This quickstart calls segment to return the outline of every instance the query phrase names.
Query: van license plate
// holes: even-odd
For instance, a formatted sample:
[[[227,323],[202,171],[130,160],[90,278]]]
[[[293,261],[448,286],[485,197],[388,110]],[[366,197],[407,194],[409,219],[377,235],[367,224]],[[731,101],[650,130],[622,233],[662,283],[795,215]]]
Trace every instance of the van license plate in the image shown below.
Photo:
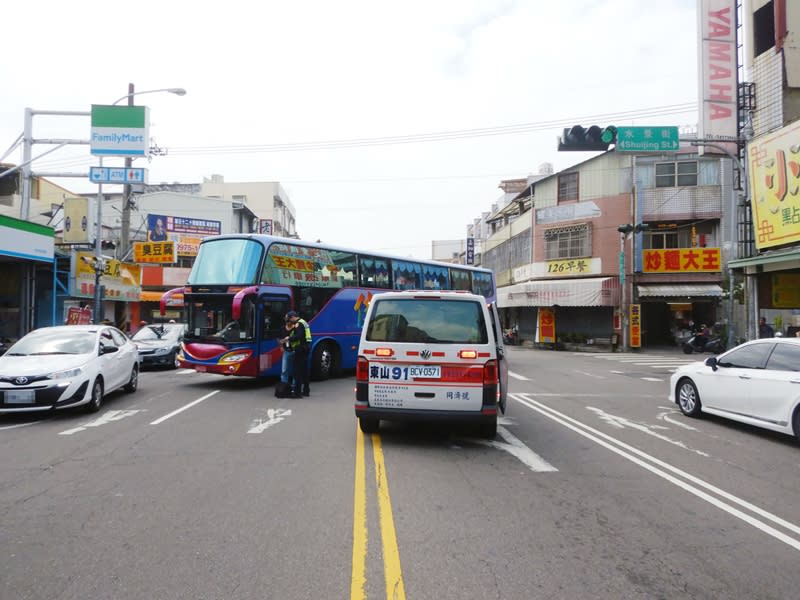
[[[419,365],[411,365],[409,368],[409,376],[413,378],[441,378],[441,366]]]

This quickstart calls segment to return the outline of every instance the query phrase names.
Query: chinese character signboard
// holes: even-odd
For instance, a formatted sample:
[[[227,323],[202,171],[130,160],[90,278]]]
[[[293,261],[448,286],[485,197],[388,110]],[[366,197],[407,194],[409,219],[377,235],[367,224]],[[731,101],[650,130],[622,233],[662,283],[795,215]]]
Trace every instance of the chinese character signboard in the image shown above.
[[[159,264],[172,264],[176,262],[177,258],[176,254],[177,248],[176,242],[172,241],[162,241],[158,242],[135,242],[133,245],[133,252],[134,262],[138,263]]]
[[[141,291],[141,269],[138,265],[131,263],[124,263],[117,260],[107,260],[100,281],[105,290],[104,299],[129,302],[138,302]],[[74,289],[70,289],[70,295],[81,298],[94,298],[95,273],[93,268],[94,256],[91,252],[75,252],[74,257],[73,269],[74,275]]]
[[[355,277],[351,271],[345,271],[336,265],[327,250],[284,244],[272,244],[270,248],[265,267],[264,282],[307,287],[317,287],[336,288],[345,287],[345,280],[351,280]]]
[[[201,238],[221,234],[221,221],[153,214],[147,214],[147,238],[149,242],[155,242],[174,241],[177,245],[177,256],[196,256]]]
[[[468,237],[466,247],[466,265],[474,265],[474,250],[475,242],[474,237]]]
[[[771,134],[761,137],[756,141],[748,145],[748,155],[753,221],[757,248],[762,249],[800,241],[800,120]]]
[[[259,234],[272,235],[273,231],[273,219],[259,219]]]
[[[556,339],[555,328],[555,312],[549,308],[539,308],[538,313],[539,339],[539,343],[555,343]]]
[[[794,273],[772,273],[772,308],[797,308],[800,304],[800,274]]]
[[[629,308],[629,320],[630,342],[630,347],[641,347],[641,304],[631,304]]]
[[[679,249],[648,249],[642,251],[643,261],[643,272],[657,272],[661,273],[674,272],[717,272],[721,270],[719,248],[681,248]]]
[[[92,312],[88,307],[81,308],[76,306],[72,306],[68,308],[65,324],[70,325],[80,325],[89,324],[91,320]]]

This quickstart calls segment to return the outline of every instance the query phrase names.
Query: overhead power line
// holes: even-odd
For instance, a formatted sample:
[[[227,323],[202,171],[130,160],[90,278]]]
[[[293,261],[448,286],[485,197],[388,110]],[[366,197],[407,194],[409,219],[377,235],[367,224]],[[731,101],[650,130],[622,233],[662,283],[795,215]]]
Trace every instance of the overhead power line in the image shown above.
[[[695,112],[698,106],[695,102],[683,103],[643,109],[597,114],[568,119],[562,119],[502,126],[407,135],[305,142],[250,145],[230,145],[183,147],[172,147],[167,149],[170,155],[187,155],[286,152],[351,148],[360,147],[432,142],[481,137],[517,134],[568,126],[581,123],[605,123],[614,124],[620,120],[637,119]]]

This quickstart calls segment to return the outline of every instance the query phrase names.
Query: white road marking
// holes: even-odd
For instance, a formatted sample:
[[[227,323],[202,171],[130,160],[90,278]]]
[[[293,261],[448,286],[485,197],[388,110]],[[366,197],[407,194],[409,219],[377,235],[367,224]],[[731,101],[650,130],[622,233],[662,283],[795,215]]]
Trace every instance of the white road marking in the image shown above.
[[[640,379],[645,381],[656,382],[660,382],[664,381],[663,379],[650,377],[641,377]]]
[[[693,475],[589,426],[528,397],[524,394],[513,394],[513,399],[525,406],[556,422],[663,479],[756,528],[800,552],[800,527],[702,480]],[[792,537],[765,522],[769,521],[789,531],[798,537]],[[754,517],[731,505],[735,504],[757,515],[764,521]],[[712,492],[727,502],[711,495]]]
[[[557,472],[558,470],[528,447],[520,440],[503,427],[498,427],[498,433],[505,441],[505,443],[494,440],[475,440],[477,443],[502,450],[507,452],[514,456],[529,468],[532,472]]]
[[[196,400],[166,415],[150,423],[152,425],[157,425],[172,417],[216,394],[221,390],[215,390]]]
[[[610,371],[613,374],[625,374],[624,372],[620,371],[612,371],[614,370]]]
[[[613,415],[595,407],[587,406],[587,410],[595,413],[602,420],[620,429],[629,428],[637,430],[689,451],[700,455],[709,458],[710,455],[702,451],[691,449],[682,442],[674,440],[653,431],[653,427],[626,419],[626,418]],[[663,427],[658,428],[663,429]]]
[[[668,408],[666,412],[659,413],[657,416],[658,419],[679,427],[692,431],[698,431],[700,430],[681,421],[675,420],[671,418],[671,415],[676,414],[683,414],[679,411],[671,408],[665,407],[658,407],[661,408]]]
[[[598,375],[576,370],[575,372],[589,377],[600,379],[605,379],[605,377],[603,376]]]
[[[140,412],[139,410],[108,410],[99,417],[81,426],[59,432],[59,435],[71,435],[85,430],[91,427],[97,427],[115,421],[117,421]]]
[[[18,428],[25,427],[39,423],[43,421],[33,421],[31,422],[12,425],[11,425],[0,427],[0,430],[5,430]]]
[[[175,373],[179,375],[192,374],[197,372],[193,369],[182,369],[178,371]]]
[[[272,426],[284,420],[285,417],[291,416],[292,412],[290,409],[268,409],[267,414],[267,420],[259,419],[254,421],[247,433],[260,433]]]
[[[508,371],[508,375],[516,379],[525,381],[529,381],[529,378],[519,374],[517,374],[511,371]]]

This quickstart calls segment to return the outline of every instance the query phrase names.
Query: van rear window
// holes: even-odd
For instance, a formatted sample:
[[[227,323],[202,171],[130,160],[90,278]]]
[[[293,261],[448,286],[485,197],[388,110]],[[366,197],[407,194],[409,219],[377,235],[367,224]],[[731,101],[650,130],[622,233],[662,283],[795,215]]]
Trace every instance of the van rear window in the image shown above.
[[[377,342],[423,343],[481,344],[488,343],[487,329],[481,304],[473,301],[449,301],[433,299],[410,299],[372,299],[375,304],[366,334],[366,340]]]

